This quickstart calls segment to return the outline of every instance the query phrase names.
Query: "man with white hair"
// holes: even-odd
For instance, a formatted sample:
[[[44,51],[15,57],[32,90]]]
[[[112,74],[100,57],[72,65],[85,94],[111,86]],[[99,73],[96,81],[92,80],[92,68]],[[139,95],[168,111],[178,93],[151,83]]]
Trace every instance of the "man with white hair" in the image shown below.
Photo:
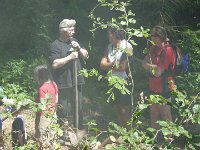
[[[72,19],[65,19],[60,22],[59,27],[59,31],[60,35],[58,39],[57,39],[51,44],[49,58],[52,69],[52,72],[54,80],[57,83],[58,87],[58,104],[59,104],[57,112],[59,122],[62,126],[67,119],[68,111],[69,113],[68,104],[70,101],[73,119],[74,128],[76,124],[75,119],[76,113],[74,88],[75,84],[73,78],[74,74],[74,70],[73,63],[76,59],[77,63],[77,70],[78,74],[77,78],[78,90],[78,97],[79,105],[78,103],[79,109],[78,107],[79,113],[78,112],[79,120],[79,124],[78,126],[80,130],[82,126],[83,115],[82,117],[82,88],[82,84],[84,84],[84,79],[82,75],[78,75],[81,68],[80,59],[78,58],[86,59],[88,58],[88,54],[87,50],[80,45],[77,39],[74,38],[76,21]]]

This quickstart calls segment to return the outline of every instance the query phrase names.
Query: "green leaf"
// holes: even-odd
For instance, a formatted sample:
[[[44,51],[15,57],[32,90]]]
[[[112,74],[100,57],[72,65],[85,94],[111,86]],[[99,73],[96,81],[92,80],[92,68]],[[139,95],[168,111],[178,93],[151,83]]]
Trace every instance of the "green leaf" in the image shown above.
[[[147,128],[146,130],[151,132],[155,132],[156,130],[153,128]]]
[[[170,130],[166,128],[163,128],[161,129],[164,136],[169,135],[171,135],[171,131]]]
[[[90,137],[90,145],[94,145],[97,141],[96,137]]]
[[[105,93],[108,94],[112,93],[113,89],[112,87],[111,89],[110,89]]]
[[[138,132],[134,132],[132,135],[132,137],[134,140],[138,140],[139,139],[139,135]]]
[[[148,104],[139,104],[139,109],[141,110],[145,109],[150,105]]]
[[[130,10],[128,10],[128,15],[131,16],[135,16],[135,14]]]
[[[168,127],[169,126],[168,122],[164,121],[157,121],[158,124],[164,127]]]
[[[127,25],[127,22],[125,21],[121,21],[120,24],[123,25]]]
[[[97,132],[101,131],[97,128],[89,128],[89,131]]]
[[[132,18],[131,18],[127,20],[130,21],[128,22],[135,24],[136,22],[136,20]]]
[[[118,83],[117,83],[113,86],[116,86],[114,87],[120,90],[122,89],[122,86]]]
[[[137,46],[138,44],[133,40],[129,40],[129,41],[132,45]]]
[[[197,104],[193,106],[193,112],[196,113],[200,113],[200,105],[197,105]]]
[[[104,77],[101,75],[99,75],[98,80],[99,81]]]
[[[112,18],[112,23],[115,23],[116,21],[116,19],[114,18]]]
[[[112,94],[112,100],[116,99],[115,98],[115,96],[113,92]]]

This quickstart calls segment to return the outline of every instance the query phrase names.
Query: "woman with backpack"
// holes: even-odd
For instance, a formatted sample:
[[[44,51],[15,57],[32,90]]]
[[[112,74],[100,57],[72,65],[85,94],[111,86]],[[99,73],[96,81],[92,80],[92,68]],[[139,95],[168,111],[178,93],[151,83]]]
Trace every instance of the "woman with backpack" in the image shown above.
[[[149,91],[150,95],[157,95],[161,96],[170,101],[170,93],[174,88],[174,81],[172,71],[174,69],[175,63],[175,55],[172,47],[169,46],[166,29],[160,26],[155,26],[151,31],[151,38],[154,44],[150,48],[148,53],[143,61],[143,67],[150,72],[149,77]],[[159,129],[159,124],[155,122],[159,120],[159,118],[166,120],[171,121],[172,121],[171,109],[169,105],[165,104],[159,105],[161,104],[151,104],[150,109],[151,127],[155,129]]]

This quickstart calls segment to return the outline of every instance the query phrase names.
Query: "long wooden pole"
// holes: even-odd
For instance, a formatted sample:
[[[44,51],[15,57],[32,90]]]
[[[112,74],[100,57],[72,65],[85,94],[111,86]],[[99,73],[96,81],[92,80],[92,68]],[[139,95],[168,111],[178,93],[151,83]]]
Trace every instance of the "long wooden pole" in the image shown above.
[[[79,123],[79,116],[78,111],[79,113],[78,107],[79,109],[78,98],[78,92],[77,77],[77,60],[74,60],[74,88],[75,94],[74,92],[75,96],[75,114],[76,112],[75,117],[75,127],[77,130],[78,132],[79,125],[78,127]]]

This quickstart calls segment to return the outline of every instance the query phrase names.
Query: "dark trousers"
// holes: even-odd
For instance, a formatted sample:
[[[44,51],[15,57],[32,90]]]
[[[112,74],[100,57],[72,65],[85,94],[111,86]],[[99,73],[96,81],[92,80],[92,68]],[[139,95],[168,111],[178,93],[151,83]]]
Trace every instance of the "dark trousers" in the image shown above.
[[[59,89],[58,92],[58,105],[57,109],[58,123],[60,123],[62,126],[66,120],[72,117],[73,126],[76,128],[76,105],[75,92],[74,87],[70,87],[72,88],[67,88]],[[82,129],[83,118],[82,109],[82,86],[80,85],[78,85],[78,107],[78,118],[79,122],[78,127],[80,129]]]

